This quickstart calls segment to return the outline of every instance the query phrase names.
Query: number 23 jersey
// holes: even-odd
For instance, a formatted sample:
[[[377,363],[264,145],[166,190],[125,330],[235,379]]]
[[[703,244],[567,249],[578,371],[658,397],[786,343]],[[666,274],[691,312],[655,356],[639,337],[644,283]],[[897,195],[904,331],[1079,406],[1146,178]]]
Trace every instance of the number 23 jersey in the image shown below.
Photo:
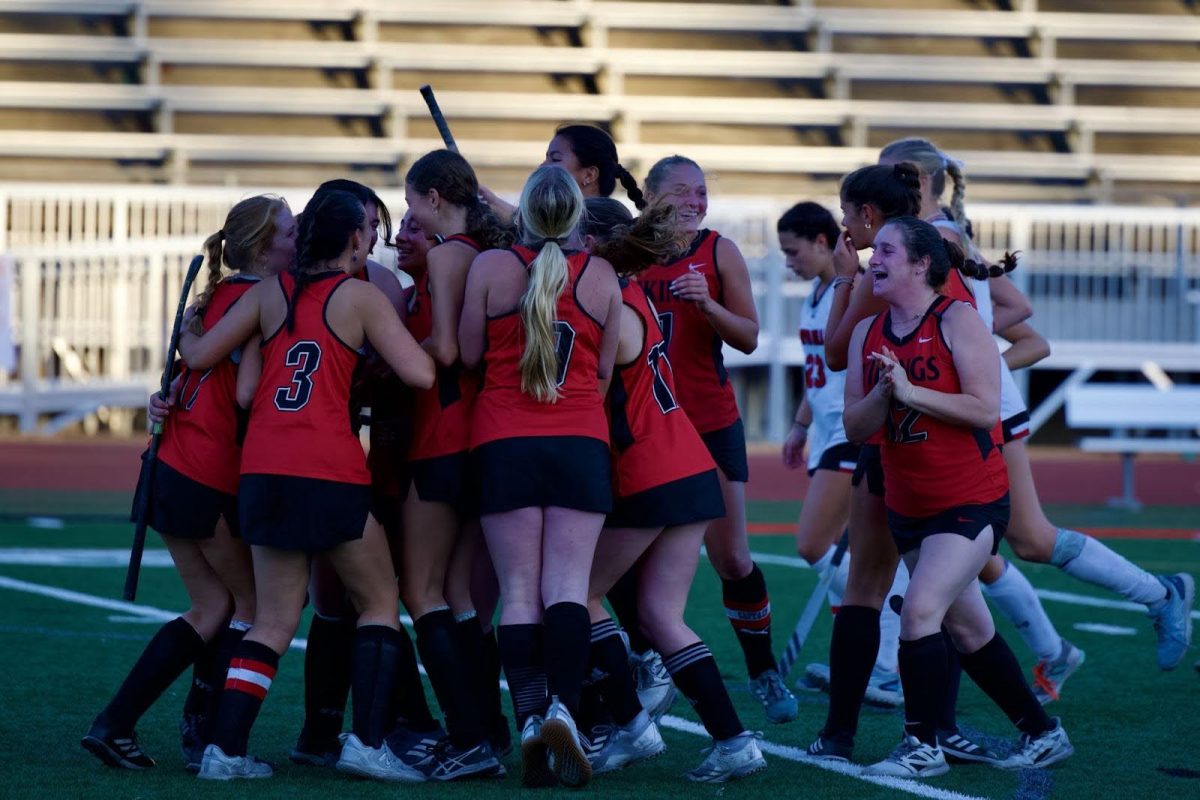
[[[363,446],[352,430],[349,410],[351,379],[362,354],[338,338],[328,324],[324,313],[332,294],[351,277],[337,270],[311,276],[295,304],[293,331],[283,325],[262,342],[262,372],[252,406],[249,426],[243,449],[241,473],[286,475],[357,484],[370,484]],[[278,288],[286,298],[291,298],[296,281],[291,272],[278,275]]]
[[[999,417],[989,429],[975,429],[941,420],[891,400],[885,425],[882,456],[885,479],[885,504],[890,510],[908,517],[926,518],[956,506],[988,503],[1000,498],[1009,489],[1006,468],[999,447],[1001,436]],[[873,318],[863,345],[863,392],[869,392],[878,381],[879,364],[867,357],[886,346],[894,352],[912,384],[952,395],[962,392],[951,351],[941,332],[942,316],[955,301],[938,296],[914,331],[901,338],[891,333],[890,311]]]
[[[483,384],[474,406],[471,434],[471,448],[502,439],[535,436],[582,436],[609,442],[608,426],[597,375],[603,325],[586,312],[576,298],[577,285],[590,263],[590,254],[566,250],[568,276],[565,286],[557,301],[554,325],[559,370],[558,381],[559,397],[555,403],[540,403],[522,390],[519,363],[527,340],[518,308],[487,318]],[[527,269],[537,254],[527,248],[518,246],[510,249]]]
[[[809,450],[808,469],[817,467],[824,452],[833,446],[847,442],[843,422],[845,371],[831,372],[826,367],[824,337],[834,294],[827,282],[824,287],[819,279],[813,281],[812,292],[802,305],[799,335],[804,355],[805,393],[813,416],[808,435]]]

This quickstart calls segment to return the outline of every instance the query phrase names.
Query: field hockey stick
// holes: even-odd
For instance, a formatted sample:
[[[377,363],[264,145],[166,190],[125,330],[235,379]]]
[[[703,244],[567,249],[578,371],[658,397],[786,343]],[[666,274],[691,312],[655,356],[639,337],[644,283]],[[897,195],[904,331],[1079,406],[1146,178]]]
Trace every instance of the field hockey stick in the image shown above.
[[[427,106],[431,116],[447,149],[458,154],[458,148],[447,122],[434,95],[433,89],[428,83],[420,87],[420,92]]]
[[[822,573],[813,592],[809,598],[783,653],[778,662],[778,670],[782,678],[786,679],[794,665],[805,642],[824,604],[828,589],[842,561],[848,546],[848,532],[843,532],[829,564]]]
[[[152,427],[151,442],[142,462],[138,484],[140,489],[135,500],[135,530],[123,593],[124,601],[135,601],[148,524],[148,516],[154,469],[163,428],[161,423],[155,423]],[[195,255],[191,261],[184,278],[166,354],[166,362],[161,381],[159,395],[164,401],[169,396],[172,371],[178,345],[183,318],[192,286],[205,258],[201,255]]]

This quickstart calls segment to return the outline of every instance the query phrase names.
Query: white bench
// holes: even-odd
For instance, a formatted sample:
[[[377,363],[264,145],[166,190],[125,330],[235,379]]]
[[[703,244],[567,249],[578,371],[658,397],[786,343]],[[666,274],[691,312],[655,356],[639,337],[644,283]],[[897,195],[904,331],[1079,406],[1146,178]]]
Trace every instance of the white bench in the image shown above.
[[[1114,505],[1134,510],[1140,507],[1134,488],[1133,458],[1139,453],[1200,454],[1200,438],[1195,435],[1200,428],[1200,386],[1178,386],[1164,391],[1152,386],[1114,384],[1084,384],[1068,390],[1066,400],[1066,416],[1068,425],[1073,428],[1106,428],[1112,431],[1109,436],[1091,436],[1082,438],[1079,443],[1080,449],[1086,452],[1120,453],[1122,461],[1122,496],[1109,501]],[[1166,437],[1146,435],[1149,431],[1160,431],[1181,435]]]

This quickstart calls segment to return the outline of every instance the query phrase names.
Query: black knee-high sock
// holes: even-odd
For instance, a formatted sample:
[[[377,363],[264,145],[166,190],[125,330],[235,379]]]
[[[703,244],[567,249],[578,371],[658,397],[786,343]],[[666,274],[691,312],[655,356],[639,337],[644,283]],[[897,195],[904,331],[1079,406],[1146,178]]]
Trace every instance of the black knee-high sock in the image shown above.
[[[192,678],[188,693],[185,698],[182,713],[185,718],[203,718],[206,713],[217,690],[224,679],[224,674],[227,667],[227,657],[223,669],[219,653],[221,644],[228,627],[223,625],[218,631],[214,638],[205,644],[204,650],[193,665]]]
[[[272,649],[258,642],[243,640],[235,650],[221,695],[215,722],[212,732],[212,743],[217,745],[228,755],[246,756],[248,737],[275,676],[280,658]]]
[[[445,718],[448,733],[455,746],[466,749],[476,746],[486,737],[479,715],[469,702],[469,688],[464,679],[463,662],[457,646],[454,616],[448,607],[428,612],[415,621],[414,628],[417,635],[417,647]]]
[[[365,625],[357,628],[353,646],[353,732],[367,747],[378,748],[391,727],[392,719],[389,708],[397,675],[401,649],[399,632],[384,625]]]
[[[468,615],[456,616],[455,625],[455,632],[458,650],[462,659],[463,673],[468,703],[474,715],[479,718],[483,727],[487,729],[491,720],[484,703],[487,692],[484,684],[487,679],[484,661],[484,641],[483,632],[476,613],[472,612]]]
[[[928,744],[936,744],[936,727],[945,696],[946,675],[948,666],[945,648],[946,637],[940,632],[914,640],[900,640],[898,660],[900,676],[904,691],[905,709],[904,732]]]
[[[574,717],[578,712],[582,683],[588,671],[591,628],[589,615],[586,606],[578,603],[558,602],[545,609],[544,615],[546,670],[549,695],[558,697]]]
[[[607,593],[606,597],[621,627],[628,637],[631,651],[640,654],[652,649],[652,645],[641,631],[638,614],[638,601],[639,565],[635,563],[616,583]]]
[[[703,642],[697,642],[664,657],[664,664],[675,684],[694,707],[710,736],[717,741],[729,739],[741,733],[744,729],[730,698],[712,654]]]
[[[742,578],[734,580],[722,580],[723,602],[728,616],[742,648],[749,676],[753,679],[765,672],[777,668],[772,648],[770,624],[771,620],[771,609],[765,579],[756,563],[749,574]]]
[[[943,628],[945,648],[947,653],[947,668],[945,689],[938,719],[937,727],[939,731],[953,732],[957,730],[956,705],[960,690],[962,672],[962,668],[958,653],[951,639]]]
[[[342,733],[346,703],[350,693],[356,624],[355,619],[327,618],[314,614],[311,621],[305,654],[304,677],[305,710],[304,737],[310,741],[336,744],[337,737]]]
[[[501,700],[500,683],[502,669],[499,647],[495,628],[482,634],[482,669],[481,698],[483,713],[491,720],[491,724],[500,726],[507,725],[507,721],[504,717]]]
[[[498,626],[498,649],[510,691],[516,727],[519,732],[531,715],[544,715],[548,704],[547,679],[545,670],[544,627],[540,624],[516,624]]]
[[[145,712],[180,675],[204,653],[205,642],[193,627],[180,616],[162,626],[148,644],[101,715],[116,731],[129,732]]]
[[[397,633],[398,658],[395,679],[393,685],[390,716],[392,722],[417,732],[428,732],[437,728],[438,724],[433,717],[427,702],[423,685],[420,677],[415,650],[411,639],[405,627],[400,627]]]
[[[591,625],[591,642],[590,665],[594,675],[600,675],[595,684],[602,695],[605,703],[617,725],[626,726],[643,710],[639,702],[626,648],[615,622],[609,618]]]
[[[1012,651],[1000,634],[996,633],[988,643],[972,654],[960,653],[959,657],[964,671],[1004,712],[1018,729],[1027,734],[1035,736],[1051,729],[1055,726],[1031,690]]]
[[[830,703],[822,735],[853,741],[864,696],[880,645],[880,611],[867,606],[842,605],[835,617],[830,646]]]

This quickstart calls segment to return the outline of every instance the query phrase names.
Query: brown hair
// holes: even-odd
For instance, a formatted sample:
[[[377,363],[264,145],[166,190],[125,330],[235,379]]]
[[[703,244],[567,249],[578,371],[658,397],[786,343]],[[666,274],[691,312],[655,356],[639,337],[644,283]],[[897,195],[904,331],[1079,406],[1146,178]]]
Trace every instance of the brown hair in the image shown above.
[[[467,213],[465,233],[484,249],[507,249],[516,237],[513,228],[504,224],[490,207],[480,199],[480,189],[477,177],[469,163],[460,154],[443,149],[429,152],[412,164],[405,177],[405,182],[421,195],[434,188],[448,202],[466,209]]]

